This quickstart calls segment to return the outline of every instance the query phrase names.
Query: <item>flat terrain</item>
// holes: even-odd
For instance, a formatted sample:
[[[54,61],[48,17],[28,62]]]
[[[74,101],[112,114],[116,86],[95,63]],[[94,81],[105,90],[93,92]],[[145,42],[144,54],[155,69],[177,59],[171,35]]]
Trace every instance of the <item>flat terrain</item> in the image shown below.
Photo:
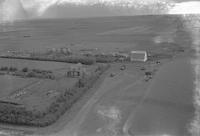
[[[53,102],[55,98],[65,91],[67,89],[69,89],[73,87],[77,81],[77,79],[75,78],[69,78],[65,77],[66,74],[70,66],[74,65],[72,64],[63,63],[51,62],[46,62],[34,61],[22,60],[4,59],[0,59],[0,67],[4,66],[13,67],[20,69],[27,67],[29,69],[33,69],[50,70],[56,74],[57,78],[58,79],[53,80],[47,79],[29,78],[25,78],[8,75],[0,75],[0,81],[1,87],[0,96],[0,100],[15,102],[16,103],[21,104],[30,110],[34,110],[43,111],[47,107]],[[92,66],[87,68],[91,70],[89,71],[94,71],[95,66]]]
[[[0,76],[1,90],[1,94],[0,92],[1,99],[5,99],[10,98],[8,97],[12,95],[10,94],[12,94],[17,90],[21,88],[22,88],[22,89],[28,85],[30,85],[38,81],[36,80],[38,79],[25,79],[11,76],[7,75],[3,76]]]
[[[14,26],[7,26],[7,32],[0,32],[0,47],[1,51],[24,49],[27,50],[44,51],[51,48],[58,47],[66,47],[70,48],[74,51],[93,50],[97,48],[98,51],[105,52],[127,51],[136,50],[145,50],[149,52],[151,56],[149,61],[145,63],[113,64],[110,70],[106,72],[102,79],[85,95],[66,113],[54,124],[45,128],[37,128],[17,127],[7,126],[10,128],[20,130],[26,130],[34,135],[66,136],[100,136],[104,135],[109,136],[128,136],[136,134],[139,135],[160,135],[169,134],[177,136],[188,135],[188,126],[194,114],[193,104],[192,84],[187,80],[182,80],[192,76],[189,69],[191,63],[179,62],[182,58],[192,59],[193,52],[190,47],[192,40],[189,33],[185,29],[182,21],[179,16],[139,16],[135,17],[123,17],[78,19],[56,20],[40,20],[14,23]],[[172,65],[180,64],[180,70],[183,67],[189,68],[177,73],[177,80],[172,80],[177,70]],[[192,87],[185,90],[180,84]],[[126,65],[126,70],[120,70],[121,65]],[[151,72],[152,76],[149,77],[145,75],[145,72]],[[163,78],[173,73],[169,78]],[[182,103],[187,99],[188,103]],[[164,89],[161,88],[167,83]],[[162,75],[166,71],[170,72]],[[158,84],[163,84],[160,88]],[[112,78],[111,73],[115,75]],[[50,68],[50,64],[46,67]]]
[[[164,43],[174,43],[179,46],[188,46],[190,39],[188,34],[183,27],[183,23],[180,17],[176,16],[169,16],[147,16],[143,17],[139,16],[133,17],[114,17],[96,18],[74,19],[40,20],[21,22],[14,23],[14,25],[8,23],[8,26],[4,26],[5,30],[4,32],[0,32],[0,50],[26,50],[43,51],[55,47],[55,48],[62,47],[69,47],[74,50],[89,49],[99,48],[101,50],[106,52],[111,51],[127,50],[129,51],[133,49],[143,49],[147,50],[156,48]],[[156,42],[160,40],[160,43]]]

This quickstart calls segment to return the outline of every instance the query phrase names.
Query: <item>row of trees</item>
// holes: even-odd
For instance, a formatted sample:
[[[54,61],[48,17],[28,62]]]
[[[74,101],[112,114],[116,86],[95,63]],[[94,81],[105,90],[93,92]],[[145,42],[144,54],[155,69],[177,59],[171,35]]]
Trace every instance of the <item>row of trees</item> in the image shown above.
[[[52,71],[48,70],[32,69],[27,68],[29,67],[25,67],[21,69],[15,68],[17,67],[12,67],[2,66],[1,68],[0,66],[0,71],[4,72],[4,74],[10,74],[16,76],[24,77],[28,77],[32,78],[30,77],[40,78],[55,79],[55,76],[54,76]]]
[[[3,66],[1,68],[0,66],[0,71],[7,71],[14,72],[18,70],[16,67],[12,67],[11,65],[11,67]]]
[[[85,55],[80,56],[76,55],[78,56],[71,56],[57,57],[53,56],[55,57],[39,56],[24,57],[16,56],[18,57],[14,56],[2,56],[2,58],[8,58],[17,59],[21,59],[41,61],[54,61],[59,62],[74,63],[74,64],[81,63],[85,65],[91,65],[97,62],[98,63],[108,63],[115,62],[117,59],[115,57],[111,56],[83,56]]]
[[[29,67],[25,67],[21,69],[19,69],[16,67],[9,66],[11,67],[6,66],[2,66],[1,68],[0,66],[0,71],[6,71],[10,72],[8,71],[12,72],[19,71],[23,72],[27,72],[32,71],[38,73],[52,73],[52,71],[48,70],[33,69],[31,69],[27,68]]]

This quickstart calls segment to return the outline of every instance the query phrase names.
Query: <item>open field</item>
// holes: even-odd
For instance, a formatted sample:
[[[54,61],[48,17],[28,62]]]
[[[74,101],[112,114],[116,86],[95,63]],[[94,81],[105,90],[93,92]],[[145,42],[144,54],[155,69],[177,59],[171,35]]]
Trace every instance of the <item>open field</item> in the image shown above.
[[[23,104],[27,109],[34,110],[34,109],[39,111],[41,110],[43,111],[47,107],[54,101],[55,97],[61,94],[65,89],[73,87],[77,81],[77,79],[69,78],[65,78],[54,80],[43,79],[31,78],[22,78],[14,76],[6,75],[2,75],[0,76],[1,86],[1,93],[0,91],[1,100],[8,101],[12,101],[18,103]],[[62,74],[62,77],[67,70],[67,66],[66,68],[65,66],[65,71],[63,71],[63,67],[58,67],[60,66],[56,65],[55,64],[56,68],[62,68],[62,71],[59,72],[59,70],[56,71],[56,75]],[[23,68],[24,66],[30,68],[31,68],[31,66],[24,63],[20,62],[20,60],[14,61],[19,64],[21,63],[22,64],[18,66]],[[41,68],[45,69],[44,65],[38,65],[39,67],[35,66],[34,64],[34,68]],[[6,63],[1,63],[1,65],[7,66]],[[12,62],[11,64],[12,66],[16,66]],[[66,66],[66,64],[62,64],[64,65]],[[52,71],[52,68],[48,68],[51,69]],[[5,62],[7,62],[6,59]],[[29,64],[31,63],[30,61]]]
[[[76,82],[78,80],[74,79],[61,79],[56,81],[52,80],[41,80],[36,84],[31,87],[24,90],[26,93],[19,98],[22,100],[18,101],[23,104],[27,107],[27,109],[33,110],[35,109],[41,111],[47,110],[45,109],[50,106],[50,105],[55,99],[58,96],[62,93],[63,93],[64,90],[68,88],[72,88]]]
[[[188,46],[190,39],[188,33],[184,29],[182,20],[177,16],[165,16],[145,16],[144,18],[140,16],[132,17],[114,17],[98,18],[76,19],[68,19],[64,20],[60,19],[54,20],[39,20],[22,22],[18,22],[13,25],[15,26],[10,25],[6,26],[11,31],[0,33],[0,37],[6,37],[1,39],[0,40],[0,44],[1,50],[26,50],[43,51],[55,47],[55,48],[62,47],[69,47],[74,50],[89,49],[99,48],[103,51],[129,50],[136,49],[142,49],[149,50],[155,48],[160,45],[162,45],[162,39],[166,41],[164,37],[172,37],[167,40],[182,46]],[[161,36],[161,43],[155,43],[155,39],[157,36]],[[23,37],[27,35],[31,37]],[[19,31],[22,29],[24,31]]]
[[[1,59],[1,67],[3,73],[4,74],[0,75],[2,82],[7,82],[2,88],[0,95],[2,98],[0,102],[0,111],[1,117],[0,119],[2,123],[7,123],[15,125],[25,125],[38,127],[47,126],[53,123],[73,105],[92,85],[99,77],[108,67],[104,65],[97,64],[92,66],[85,66],[77,64],[72,65],[66,64],[49,62],[45,62],[22,60],[17,60]],[[47,69],[56,77],[52,79],[39,78],[31,76],[21,76],[17,77],[17,75],[9,73],[15,73],[20,72],[24,75],[29,74],[34,71],[38,71],[38,73],[45,74],[41,71],[46,69],[47,66],[51,68]],[[75,77],[67,76],[70,71],[70,67],[74,67],[75,72],[77,72],[76,69],[81,71],[81,68],[84,72],[84,77],[81,72],[81,76]],[[10,70],[11,66],[12,69],[16,68],[17,70]],[[53,69],[50,65],[54,64]],[[5,65],[7,67],[5,71],[4,69]],[[12,86],[11,88],[8,86]]]
[[[36,82],[38,80],[36,79],[26,79],[10,76],[4,75],[6,76],[0,76],[1,90],[0,88],[1,92],[0,93],[1,99],[7,99],[10,95],[11,94],[18,90],[18,89],[22,88],[22,89],[28,85],[30,85]]]

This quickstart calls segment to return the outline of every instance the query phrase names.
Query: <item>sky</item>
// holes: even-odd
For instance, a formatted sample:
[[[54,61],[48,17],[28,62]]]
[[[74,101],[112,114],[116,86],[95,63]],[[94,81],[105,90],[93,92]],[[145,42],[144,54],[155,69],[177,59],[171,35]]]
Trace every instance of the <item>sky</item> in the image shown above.
[[[76,17],[111,16],[135,15],[148,14],[181,14],[196,13],[200,13],[200,1],[184,0],[0,0],[0,22],[6,22],[13,21],[21,19],[26,19],[49,18],[61,18]]]

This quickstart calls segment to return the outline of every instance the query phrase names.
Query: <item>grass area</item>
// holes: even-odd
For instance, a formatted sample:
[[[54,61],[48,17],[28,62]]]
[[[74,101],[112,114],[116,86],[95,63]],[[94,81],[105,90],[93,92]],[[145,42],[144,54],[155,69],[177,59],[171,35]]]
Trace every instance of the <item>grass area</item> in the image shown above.
[[[8,75],[2,75],[4,76],[0,76],[0,99],[6,99],[10,97],[11,95],[15,94],[18,90],[18,89],[26,87],[28,85],[38,81],[38,79],[28,79],[16,77]]]
[[[9,93],[5,93],[4,90],[0,93],[4,93],[4,99],[3,100],[0,105],[0,122],[5,123],[9,123],[19,125],[39,126],[42,127],[47,126],[53,123],[73,105],[88,89],[92,87],[101,74],[108,68],[108,65],[98,64],[90,67],[86,66],[90,73],[85,75],[85,76],[73,78],[64,76],[54,79],[55,80],[36,78],[32,78],[36,81],[27,82],[29,78],[26,77],[22,78],[16,78],[10,75],[0,75],[3,77],[7,76],[13,79],[14,83],[18,83],[22,80],[19,79],[24,79],[24,85],[20,88],[16,88],[12,90],[9,90]],[[66,69],[57,70],[56,71],[64,74]],[[13,103],[8,102],[14,102]]]
[[[67,88],[72,88],[75,84],[77,81],[77,79],[75,79],[69,78],[71,79],[64,78],[66,79],[52,80],[42,80],[40,83],[40,84],[34,86],[26,90],[28,92],[27,94],[22,96],[22,101],[28,109],[32,110],[36,109],[34,110],[42,111],[46,110],[46,106],[47,107],[53,102],[55,98],[61,94]]]

